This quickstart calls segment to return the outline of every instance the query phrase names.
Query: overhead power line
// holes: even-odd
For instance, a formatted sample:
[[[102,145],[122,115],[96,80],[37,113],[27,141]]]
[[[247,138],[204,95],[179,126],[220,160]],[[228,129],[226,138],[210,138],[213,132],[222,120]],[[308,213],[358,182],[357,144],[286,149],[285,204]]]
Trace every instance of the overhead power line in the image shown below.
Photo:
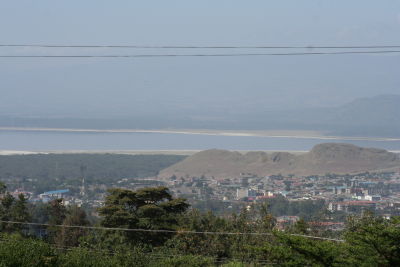
[[[283,53],[234,53],[212,54],[140,54],[100,55],[0,55],[0,58],[161,58],[184,57],[246,57],[269,56],[294,56],[317,55],[335,55],[358,54],[389,54],[400,53],[400,50],[376,50],[372,51],[346,51],[324,52],[305,52]]]
[[[43,48],[121,48],[144,49],[387,49],[400,48],[400,45],[371,45],[337,46],[311,46],[313,45],[305,46],[253,46],[243,45],[237,46],[233,45],[223,46],[193,46],[187,45],[183,46],[175,45],[64,45],[42,44],[0,44],[0,47],[20,47]]]
[[[95,230],[114,231],[137,232],[143,232],[164,233],[187,234],[194,234],[217,235],[240,235],[269,236],[273,236],[273,233],[245,232],[223,232],[201,231],[179,230],[150,229],[120,228],[106,227],[88,226],[66,225],[57,225],[42,223],[19,222],[15,221],[8,221],[0,220],[0,223],[17,224],[22,225],[41,226],[52,227],[69,228]],[[288,235],[314,239],[339,242],[344,242],[344,240],[313,236],[304,235],[300,234],[290,234]]]

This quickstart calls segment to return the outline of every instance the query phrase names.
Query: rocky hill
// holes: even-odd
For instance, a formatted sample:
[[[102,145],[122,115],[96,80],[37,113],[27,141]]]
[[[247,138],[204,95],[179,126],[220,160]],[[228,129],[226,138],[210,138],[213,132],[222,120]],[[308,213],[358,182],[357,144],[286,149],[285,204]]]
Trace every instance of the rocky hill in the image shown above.
[[[358,147],[350,144],[326,143],[317,145],[309,152],[298,155],[282,152],[267,153],[263,152],[249,152],[245,154],[237,152],[216,149],[203,151],[195,154],[161,171],[159,177],[163,178],[167,178],[173,175],[180,176],[199,176],[203,175],[209,177],[221,178],[230,177],[237,177],[242,173],[250,173],[262,176],[277,174],[314,175],[330,173],[355,173],[367,171],[378,171],[400,169],[400,155],[379,149]]]

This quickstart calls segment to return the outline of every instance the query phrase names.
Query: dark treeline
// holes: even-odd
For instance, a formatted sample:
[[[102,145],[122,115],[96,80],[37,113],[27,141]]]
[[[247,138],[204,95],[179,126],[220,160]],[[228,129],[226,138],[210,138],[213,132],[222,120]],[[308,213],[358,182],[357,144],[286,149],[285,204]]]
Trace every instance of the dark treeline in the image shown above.
[[[0,156],[0,179],[7,182],[10,188],[23,186],[27,190],[31,190],[36,193],[40,193],[44,191],[56,189],[67,186],[73,186],[80,185],[82,175],[85,175],[87,185],[94,184],[105,184],[109,185],[123,178],[151,177],[157,175],[159,171],[182,160],[186,156],[174,155],[135,155],[113,154],[35,154],[33,155],[22,155]]]
[[[95,222],[90,222],[82,208],[75,206],[64,206],[61,198],[41,205],[30,205],[22,195],[17,200],[6,192],[6,188],[2,185],[1,190],[0,216],[1,220],[0,266],[271,266],[400,266],[400,218],[385,219],[366,212],[360,217],[348,217],[346,229],[342,232],[334,234],[315,230],[302,220],[282,231],[276,230],[276,220],[271,214],[267,203],[252,206],[232,215],[223,217],[217,216],[211,212],[203,213],[191,208],[184,198],[173,198],[166,187],[145,188],[135,191],[123,189],[109,189],[104,205],[97,210],[98,216]],[[336,237],[332,239],[315,239],[310,236]],[[27,225],[26,222],[39,222],[47,225]],[[93,225],[98,228],[86,228]]]

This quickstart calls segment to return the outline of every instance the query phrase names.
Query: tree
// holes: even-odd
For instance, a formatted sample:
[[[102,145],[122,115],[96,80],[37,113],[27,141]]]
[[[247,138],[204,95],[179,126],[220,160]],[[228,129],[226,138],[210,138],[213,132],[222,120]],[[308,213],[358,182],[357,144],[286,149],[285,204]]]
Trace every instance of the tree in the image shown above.
[[[55,243],[61,246],[79,246],[79,239],[83,236],[87,234],[87,230],[80,228],[76,228],[62,227],[57,233],[57,235],[55,239]],[[62,224],[68,226],[87,226],[91,223],[87,220],[86,211],[75,205],[68,208],[66,212],[66,216]]]
[[[11,215],[13,220],[17,222],[28,222],[31,220],[31,216],[28,210],[28,206],[27,199],[23,194],[19,194],[17,200],[15,201],[11,211]],[[20,224],[16,224],[14,228],[20,229],[20,230],[24,228],[24,226]]]
[[[349,246],[349,249],[357,260],[361,262],[366,262],[373,263],[377,266],[400,266],[400,230],[399,226],[400,222],[400,217],[394,217],[389,220],[375,216],[370,213],[366,213],[361,217],[349,217],[348,228],[345,234],[345,238]]]
[[[57,225],[61,225],[64,220],[66,216],[66,209],[63,203],[63,199],[56,199],[49,202],[48,210],[49,216],[49,224]]]
[[[58,266],[57,261],[57,254],[54,248],[42,241],[25,238],[22,238],[21,236],[13,234],[6,234],[1,236],[2,238],[2,242],[0,248],[0,266],[19,266],[23,267],[38,266],[44,266],[42,267],[51,266]]]
[[[6,192],[4,196],[0,199],[0,218],[2,222],[1,223],[1,230],[10,232],[14,229],[14,225],[5,222],[7,221],[11,221],[13,220],[12,215],[12,207],[14,203],[15,199],[9,192]]]
[[[16,230],[21,230],[24,226],[20,224],[15,224],[5,223],[5,221],[27,222],[30,221],[30,216],[27,205],[27,200],[23,194],[19,194],[17,200],[6,190],[7,188],[4,183],[0,182],[0,192],[1,196],[0,201],[0,220],[3,221],[0,228],[1,230],[10,232]]]
[[[100,224],[106,227],[123,228],[128,228],[132,229],[136,228],[154,230],[176,230],[178,226],[178,220],[177,216],[187,210],[189,206],[185,199],[178,198],[174,199],[166,187],[155,187],[153,188],[146,188],[135,191],[124,189],[112,189],[108,190],[109,194],[106,199],[104,207],[99,209],[99,213],[103,218]],[[126,232],[125,235],[130,241],[140,241],[155,245],[160,245],[173,235],[169,233],[132,232]]]
[[[329,241],[314,240],[299,236],[293,236],[280,232],[275,232],[276,239],[273,243],[269,242],[265,244],[264,248],[263,248],[266,254],[265,257],[279,266],[356,266],[361,266],[359,265],[353,265],[351,261],[349,261],[349,255],[345,252],[347,252],[341,244]]]
[[[5,184],[2,182],[0,182],[0,194],[4,194],[6,192],[6,188],[7,188]]]
[[[282,182],[285,184],[285,191],[291,191],[291,189],[292,181],[288,180],[286,180]]]
[[[293,226],[291,230],[295,233],[300,234],[307,234],[308,232],[309,226],[306,221],[302,218],[300,218]]]
[[[61,225],[66,217],[66,209],[63,203],[63,199],[56,199],[51,201],[50,200],[48,207],[49,222],[48,223],[52,226],[49,226],[47,230],[48,232],[48,236],[49,240],[55,240],[56,236],[59,234],[60,228],[58,225]]]

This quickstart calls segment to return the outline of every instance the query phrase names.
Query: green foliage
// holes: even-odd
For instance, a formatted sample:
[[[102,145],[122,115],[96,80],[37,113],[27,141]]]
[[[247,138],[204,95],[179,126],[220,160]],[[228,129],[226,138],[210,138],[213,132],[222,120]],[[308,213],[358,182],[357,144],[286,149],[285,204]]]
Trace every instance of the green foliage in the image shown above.
[[[31,217],[27,207],[27,199],[23,194],[19,194],[18,197],[18,198],[15,203],[12,210],[12,214],[13,220],[17,221],[18,222],[29,222]]]
[[[0,220],[5,221],[28,222],[30,221],[31,217],[28,211],[28,207],[27,200],[22,193],[19,195],[17,200],[7,191],[0,199]],[[19,224],[14,224],[2,222],[0,229],[3,231],[12,232],[10,231],[21,230],[25,227]]]
[[[6,192],[6,188],[7,188],[5,184],[2,182],[0,182],[0,194],[4,194]]]
[[[369,266],[400,266],[400,217],[394,217],[389,220],[374,216],[368,213],[360,218],[353,217],[349,219],[348,228],[344,236],[351,252],[357,261],[363,262]]]
[[[61,254],[58,260],[59,266],[72,267],[100,267],[117,266],[116,262],[112,256],[111,258],[108,254],[101,251],[95,251],[87,249],[81,248],[76,248],[64,254]]]
[[[257,259],[252,247],[256,246],[260,246],[270,238],[268,235],[271,231],[274,224],[274,220],[270,214],[266,211],[265,207],[263,206],[258,209],[254,206],[250,211],[244,210],[238,215],[234,214],[225,218],[217,216],[210,212],[204,214],[196,210],[192,210],[181,217],[180,225],[184,231],[207,232],[203,234],[187,234],[183,233],[177,235],[166,243],[167,246],[176,250],[182,253],[199,255],[213,257],[217,259],[235,258],[243,260],[245,262],[251,262]],[[213,234],[216,232],[220,233],[223,232],[228,234]],[[259,235],[255,235],[252,233],[263,233]]]
[[[100,208],[98,213],[103,217],[101,224],[107,227],[136,229],[134,228],[157,230],[176,230],[178,227],[178,215],[182,214],[189,206],[184,199],[173,199],[171,195],[166,187],[156,187],[154,188],[146,188],[135,191],[124,189],[109,189],[109,194],[106,199],[104,207]],[[138,241],[158,245],[163,243],[173,235],[170,233],[134,232],[126,232],[125,236],[134,243]]]
[[[158,266],[179,267],[184,267],[188,266],[195,267],[201,267],[214,266],[212,257],[210,258],[199,256],[188,255],[185,255],[181,256],[177,256],[164,259],[160,260],[150,265],[155,267]]]
[[[44,242],[31,239],[23,238],[17,235],[4,235],[4,234],[0,236],[2,240],[0,244],[0,265],[3,266],[27,267],[36,266],[56,266],[57,256],[56,251],[48,244]]]
[[[311,233],[305,220],[299,220],[294,226],[283,231],[274,231],[275,221],[266,204],[250,206],[239,213],[224,217],[217,216],[211,212],[202,213],[194,209],[188,211],[188,205],[184,199],[175,199],[164,186],[133,191],[124,189],[110,189],[104,206],[98,210],[102,218],[101,225],[107,227],[156,230],[172,230],[178,233],[105,230],[87,231],[82,229],[59,227],[49,227],[46,242],[29,238],[20,234],[10,234],[6,232],[22,232],[12,225],[3,224],[0,243],[0,266],[167,266],[214,266],[225,263],[223,266],[262,266],[266,265],[289,266],[400,266],[400,217],[394,217],[389,220],[365,212],[362,217],[350,217],[341,240],[323,240],[303,236]],[[56,200],[37,208],[47,216],[36,215],[32,217],[47,220],[50,224],[77,225],[90,225],[83,210],[76,206],[64,207],[61,200]],[[24,221],[29,220],[26,199],[21,195],[17,200],[7,193],[2,196],[0,208],[2,219]]]
[[[48,207],[49,219],[49,223],[55,225],[61,225],[63,222],[66,216],[66,208],[63,203],[63,200],[61,199],[56,199],[51,201],[50,200]]]
[[[12,215],[12,207],[14,203],[15,199],[9,192],[6,192],[4,196],[0,199],[0,217],[2,221],[11,221],[13,220]],[[9,231],[13,229],[13,225],[11,225],[7,223],[1,222],[1,227],[2,231]]]
[[[346,252],[341,244],[330,241],[315,240],[299,236],[292,236],[287,234],[275,232],[276,240],[272,243],[267,243],[264,248],[265,255],[267,259],[271,260],[280,266],[353,266],[345,261]]]
[[[48,222],[45,222],[51,225],[47,228],[47,240],[53,243],[56,242],[57,244],[58,240],[58,236],[60,235],[61,228],[57,225],[62,225],[64,220],[66,217],[66,213],[67,211],[62,199],[57,199],[50,201],[46,207],[46,211],[48,215]]]
[[[244,267],[247,266],[243,263],[239,262],[228,262],[230,263],[223,264],[222,267]]]
[[[166,245],[176,249],[178,251],[188,254],[194,254],[206,256],[227,257],[230,253],[231,241],[229,237],[223,235],[203,234],[178,234],[166,244]],[[196,210],[191,210],[181,218],[180,223],[182,231],[213,232],[228,232],[232,230],[232,226],[229,221],[216,216],[210,212],[205,214],[202,214]]]
[[[316,240],[299,236],[295,236],[280,232],[275,233],[276,239],[271,243],[267,243],[262,250],[265,258],[269,259],[281,266],[400,266],[400,231],[399,227],[400,222],[400,218],[397,217],[387,220],[368,213],[361,217],[353,217],[349,219],[348,225],[344,237],[344,242]]]
[[[296,222],[292,228],[290,229],[293,233],[302,234],[308,234],[309,232],[309,227],[307,223],[301,218],[300,220]]]
[[[319,214],[322,210],[326,209],[324,200],[315,201],[315,200],[290,201],[282,196],[278,196],[278,197],[268,200],[269,207],[269,211],[272,215],[277,216],[290,215],[295,216],[299,216],[307,220],[309,220],[315,217],[319,216]]]
[[[58,229],[57,234],[55,238],[55,243],[61,246],[78,246],[80,242],[80,238],[87,234],[87,230],[79,228],[70,228],[64,227]],[[85,211],[79,207],[75,206],[67,207],[65,219],[63,221],[62,225],[71,226],[89,226],[89,221],[87,220]]]

